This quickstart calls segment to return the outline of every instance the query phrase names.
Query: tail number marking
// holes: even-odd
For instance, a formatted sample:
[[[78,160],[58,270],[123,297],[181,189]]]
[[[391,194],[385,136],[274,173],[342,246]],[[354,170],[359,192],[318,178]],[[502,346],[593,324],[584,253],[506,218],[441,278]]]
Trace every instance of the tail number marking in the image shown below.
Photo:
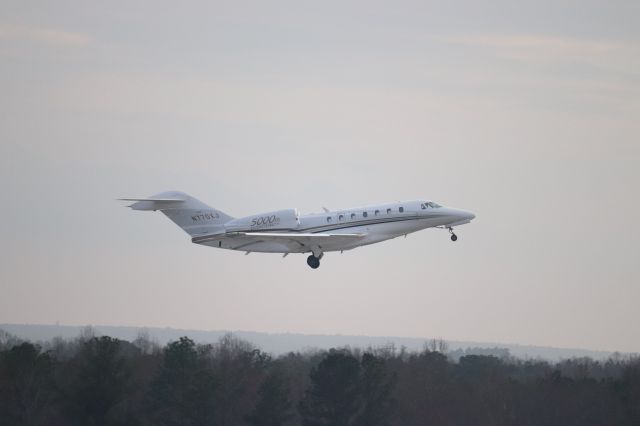
[[[207,212],[200,214],[191,216],[193,222],[212,220],[217,219],[219,218],[219,214],[217,212],[213,211],[214,212]]]

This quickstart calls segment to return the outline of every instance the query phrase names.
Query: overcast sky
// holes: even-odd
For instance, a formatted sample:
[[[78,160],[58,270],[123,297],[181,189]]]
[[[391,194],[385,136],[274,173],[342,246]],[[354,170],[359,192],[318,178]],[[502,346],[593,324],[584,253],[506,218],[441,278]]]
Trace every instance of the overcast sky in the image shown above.
[[[273,2],[73,1],[37,2],[4,0],[0,12],[0,263],[0,322],[126,325],[289,332],[412,336],[640,352],[640,25],[639,1],[532,1]],[[184,191],[235,217],[293,206],[308,212],[421,197],[473,211],[478,219],[458,230],[459,241],[452,243],[446,231],[431,230],[348,252],[326,254],[319,270],[310,270],[303,255],[244,254],[190,244],[189,236],[158,213],[129,211],[117,197],[142,197],[173,189]]]

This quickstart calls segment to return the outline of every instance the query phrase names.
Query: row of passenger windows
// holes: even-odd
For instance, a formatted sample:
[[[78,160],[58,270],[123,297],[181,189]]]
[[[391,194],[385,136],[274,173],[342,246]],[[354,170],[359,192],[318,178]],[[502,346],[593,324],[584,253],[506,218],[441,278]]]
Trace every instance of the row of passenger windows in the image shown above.
[[[339,214],[338,216],[338,220],[340,221],[344,221],[347,216],[344,214]],[[354,213],[350,213],[350,218],[351,220],[355,220],[358,214]],[[379,216],[381,213],[381,211],[376,209],[373,213],[374,216]],[[369,214],[367,211],[362,212],[362,218],[367,218]],[[326,219],[328,223],[331,223],[333,219],[330,215]],[[386,214],[390,214],[392,213],[392,209],[391,208],[387,208],[386,210]],[[401,213],[405,212],[404,211],[404,207],[400,206],[398,210]]]

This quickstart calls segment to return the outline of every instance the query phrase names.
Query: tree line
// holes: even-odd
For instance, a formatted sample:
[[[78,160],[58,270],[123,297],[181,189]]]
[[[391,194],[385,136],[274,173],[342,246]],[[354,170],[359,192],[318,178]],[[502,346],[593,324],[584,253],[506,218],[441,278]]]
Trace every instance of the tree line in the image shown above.
[[[229,334],[213,344],[197,344],[186,336],[162,346],[143,335],[131,342],[86,333],[73,340],[56,339],[38,344],[21,341],[5,333],[0,333],[0,425],[181,425],[250,426],[301,425],[305,426],[482,425],[640,425],[640,358],[618,356],[602,362],[584,358],[552,363],[540,360],[521,360],[490,355],[465,355],[453,358],[446,354],[446,341],[432,342],[419,352],[410,352],[393,346],[363,349],[342,348],[292,353],[274,357]]]

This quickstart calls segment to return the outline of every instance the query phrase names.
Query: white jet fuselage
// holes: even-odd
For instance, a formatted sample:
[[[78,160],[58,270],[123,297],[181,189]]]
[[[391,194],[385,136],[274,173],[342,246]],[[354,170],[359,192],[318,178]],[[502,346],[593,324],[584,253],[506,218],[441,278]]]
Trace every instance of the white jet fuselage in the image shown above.
[[[311,253],[307,261],[310,267],[317,268],[325,252],[350,250],[354,248],[387,240],[428,228],[436,227],[449,229],[453,241],[457,240],[452,227],[469,223],[476,215],[468,211],[441,206],[431,201],[408,201],[332,211],[316,214],[300,215],[297,209],[287,209],[238,218],[234,218],[221,211],[207,205],[183,192],[168,191],[149,198],[123,199],[136,202],[130,206],[133,210],[160,211],[190,235],[193,243],[219,248],[249,252],[280,253]]]
[[[252,252],[279,253],[294,253],[342,251],[391,239],[431,227],[451,227],[467,223],[475,217],[472,213],[458,209],[443,207],[427,207],[424,201],[411,201],[406,202],[371,206],[303,215],[299,215],[295,209],[272,212],[237,219],[225,226],[225,232],[215,235],[195,237],[191,240],[196,243],[214,247]],[[361,235],[357,239],[333,241],[329,238],[320,243],[307,244],[290,241],[261,241],[257,233],[269,234],[296,233],[302,234]],[[287,220],[281,216],[290,216]]]

